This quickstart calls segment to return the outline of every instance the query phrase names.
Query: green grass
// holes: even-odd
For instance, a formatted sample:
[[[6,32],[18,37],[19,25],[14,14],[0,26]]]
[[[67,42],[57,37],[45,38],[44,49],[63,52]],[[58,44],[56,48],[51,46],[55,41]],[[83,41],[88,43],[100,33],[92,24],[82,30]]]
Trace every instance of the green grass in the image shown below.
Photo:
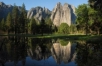
[[[27,34],[15,34],[17,35],[13,34],[8,34],[10,35],[0,35],[1,36],[19,36],[24,37],[37,38],[54,38],[65,39],[69,40],[67,39],[72,40],[90,40],[94,39],[92,40],[98,39],[96,40],[100,39],[98,40],[102,39],[102,35],[100,36],[96,35],[90,36],[92,35],[72,35],[58,34],[51,34],[47,35],[49,34],[44,34],[43,36],[39,35]]]

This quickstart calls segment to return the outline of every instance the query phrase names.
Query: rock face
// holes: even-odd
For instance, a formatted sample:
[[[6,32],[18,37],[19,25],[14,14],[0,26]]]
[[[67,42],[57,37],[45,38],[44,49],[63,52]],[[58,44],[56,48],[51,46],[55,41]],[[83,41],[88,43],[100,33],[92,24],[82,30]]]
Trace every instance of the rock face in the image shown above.
[[[13,6],[11,5],[6,5],[5,3],[1,2],[0,3],[0,19],[5,18],[6,18],[9,12],[12,12]],[[19,6],[17,6],[19,11],[21,10],[21,7]]]
[[[37,6],[39,7],[31,8],[31,9],[27,11],[27,18],[31,19],[33,17],[37,19],[37,20],[41,20],[42,16],[43,18],[50,17],[51,13],[52,12],[48,9],[44,7],[44,8]],[[12,12],[13,6],[11,5],[6,5],[5,3],[1,2],[0,3],[0,19],[5,18],[6,18],[9,12]],[[19,6],[17,6],[19,10],[20,11],[21,11],[21,7]]]
[[[1,2],[0,3],[0,19],[5,18],[8,14],[8,13],[12,11],[13,7],[12,5],[6,5],[5,3]]]
[[[75,45],[72,46],[70,42],[65,46],[63,46],[59,43],[54,43],[51,49],[52,56],[54,57],[55,61],[59,64],[63,61],[65,63],[67,63],[71,61],[74,61],[75,57]]]
[[[27,18],[31,19],[33,17],[38,20],[41,20],[42,17],[45,18],[50,16],[51,15],[51,11],[48,9],[44,7],[45,8],[39,7],[34,7],[36,8],[32,8],[28,11],[27,16]]]
[[[50,17],[54,25],[58,26],[62,23],[67,23],[69,26],[73,23],[75,23],[76,16],[75,15],[75,7],[66,3],[62,6],[60,2],[59,2],[52,11],[52,12],[48,9],[44,7],[45,8],[39,7],[31,8],[31,9],[27,11],[27,18],[31,19],[33,17],[39,21],[40,21],[43,16],[43,18]],[[6,18],[9,12],[12,12],[13,6],[12,5],[8,5],[4,4],[6,3],[0,2],[0,19],[5,18]],[[19,5],[18,8],[20,12],[21,7]]]
[[[57,4],[53,10],[51,15],[51,19],[54,25],[59,26],[60,26],[61,23],[67,23],[69,26],[73,23],[75,23],[76,16],[75,15],[75,7],[66,3],[62,6],[60,2],[58,3]]]

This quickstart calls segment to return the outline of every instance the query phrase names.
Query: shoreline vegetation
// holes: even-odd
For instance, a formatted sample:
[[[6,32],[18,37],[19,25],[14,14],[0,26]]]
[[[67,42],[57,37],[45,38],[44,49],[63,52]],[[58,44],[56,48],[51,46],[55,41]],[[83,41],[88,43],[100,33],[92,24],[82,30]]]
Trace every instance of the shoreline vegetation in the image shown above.
[[[57,38],[61,39],[65,38],[63,39],[74,40],[83,40],[90,41],[88,40],[93,41],[95,40],[96,41],[101,41],[102,37],[102,35],[76,35],[62,34],[44,34],[43,36],[39,34],[38,35],[28,34],[15,34],[17,35],[13,34],[9,34],[3,35],[4,34],[0,35],[1,36],[16,36],[23,37],[36,38]]]
[[[78,8],[75,9],[76,14],[77,18],[76,17],[75,23],[69,23],[72,25],[69,25],[65,22],[62,21],[59,25],[56,25],[50,17],[46,17],[46,18],[43,17],[39,20],[34,19],[36,18],[31,17],[31,19],[28,19],[27,17],[27,13],[26,8],[24,2],[21,7],[21,11],[20,12],[18,8],[15,4],[12,10],[12,12],[8,13],[8,14],[4,19],[3,17],[0,21],[0,36],[20,36],[35,38],[66,38],[70,40],[87,40],[91,39],[90,40],[95,38],[99,39],[102,37],[100,37],[102,33],[102,21],[101,16],[102,14],[100,10],[98,12],[97,9],[94,9],[89,6],[91,5],[85,4],[79,5]],[[59,14],[60,16],[60,13]]]

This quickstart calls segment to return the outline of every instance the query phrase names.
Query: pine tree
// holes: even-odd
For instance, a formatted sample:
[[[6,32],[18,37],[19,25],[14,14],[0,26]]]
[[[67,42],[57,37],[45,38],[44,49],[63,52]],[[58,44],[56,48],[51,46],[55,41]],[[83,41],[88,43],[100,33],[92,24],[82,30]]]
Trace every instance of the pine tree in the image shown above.
[[[26,29],[27,32],[27,14],[24,2],[22,5],[22,7],[20,16],[21,18],[21,22],[22,30],[25,30],[23,31],[24,33]]]
[[[8,31],[9,34],[9,29],[11,28],[11,24],[12,20],[11,13],[8,13],[8,15],[6,21],[6,27]]]
[[[40,26],[42,36],[43,36],[45,27],[45,21],[42,17],[41,21]]]
[[[37,26],[36,22],[34,18],[31,18],[30,24],[32,25],[30,27],[31,33],[35,34],[36,32],[36,26]]]
[[[45,21],[47,28],[46,32],[47,30],[47,33],[52,33],[52,27],[53,23],[50,18],[46,18]]]
[[[16,5],[14,3],[14,6],[12,12],[13,25],[15,33],[15,34],[19,31],[17,31],[19,26],[18,25],[19,15],[19,11]]]
[[[0,24],[0,28],[3,32],[4,31],[6,30],[4,29],[5,27],[5,23],[4,18],[3,18]]]

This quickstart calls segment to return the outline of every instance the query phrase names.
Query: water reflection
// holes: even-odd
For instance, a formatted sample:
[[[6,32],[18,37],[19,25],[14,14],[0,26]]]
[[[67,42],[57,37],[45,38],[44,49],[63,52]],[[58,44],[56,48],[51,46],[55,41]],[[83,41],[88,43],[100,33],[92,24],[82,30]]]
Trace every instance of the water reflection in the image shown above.
[[[63,46],[59,43],[53,43],[53,47],[52,45],[51,50],[52,55],[57,63],[60,64],[61,64],[61,62],[67,63],[73,61],[74,61],[75,57],[75,53],[72,51],[75,50],[75,45],[71,45],[71,44],[70,40],[66,46]]]
[[[101,63],[102,55],[102,42],[99,42],[95,41],[97,42],[93,41],[89,42],[91,41],[79,41],[76,47],[77,55],[76,60],[76,64],[77,62],[78,66],[102,66],[102,61]]]
[[[102,58],[102,42],[85,41],[70,41],[66,39],[48,39],[32,38],[16,36],[5,37],[7,36],[4,37],[1,37],[0,40],[0,66],[40,66],[38,65],[43,66],[57,66],[55,65],[62,66],[102,66],[101,60]]]
[[[76,66],[75,61],[76,53],[75,51],[76,43],[66,40],[60,39],[48,39],[32,38],[25,37],[15,36],[11,36],[9,37],[4,37],[0,39],[0,65],[5,66],[3,65],[8,66],[39,66],[37,65],[44,66],[42,65],[47,66],[53,66],[51,65],[55,66],[58,65],[62,66],[71,65]]]
[[[51,43],[49,43],[50,42],[50,39],[37,39],[37,38],[35,39],[35,38],[29,40],[31,40],[31,45],[29,44],[29,46],[32,46],[28,48],[28,51],[27,52],[28,52],[28,56],[30,56],[32,59],[35,59],[35,60],[42,60],[42,59],[46,59],[51,56],[51,54],[49,49],[51,45]],[[48,42],[48,43],[47,43]]]
[[[5,37],[0,40],[1,41],[0,44],[0,57],[1,65],[4,66],[5,63],[8,62],[12,62],[13,60],[15,66],[18,62],[18,61],[22,61],[23,66],[24,66],[25,62],[25,60],[27,53],[26,55],[27,43],[26,42],[27,38],[23,37],[22,38],[20,37],[14,36],[16,37],[9,37],[9,40],[8,37]]]

